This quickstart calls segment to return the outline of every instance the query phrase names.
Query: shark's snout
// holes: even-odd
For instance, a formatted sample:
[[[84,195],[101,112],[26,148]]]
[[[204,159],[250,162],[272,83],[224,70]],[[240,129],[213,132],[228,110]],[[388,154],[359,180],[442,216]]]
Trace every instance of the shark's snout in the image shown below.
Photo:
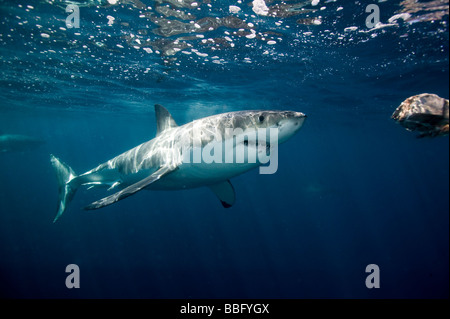
[[[307,115],[301,112],[292,112],[294,113],[294,117],[299,118],[306,118],[307,116]]]
[[[295,113],[293,117],[294,117],[294,124],[300,126],[302,126],[304,122],[307,117],[304,113],[298,112],[293,112]]]
[[[285,141],[291,137],[300,130],[301,126],[302,127],[307,116],[304,113],[291,111],[285,114],[285,118],[281,120],[278,124],[279,132],[279,142],[281,143]]]
[[[301,128],[307,116],[304,113],[300,112],[291,112],[290,116],[288,116],[288,121],[287,121],[290,125],[296,131]]]

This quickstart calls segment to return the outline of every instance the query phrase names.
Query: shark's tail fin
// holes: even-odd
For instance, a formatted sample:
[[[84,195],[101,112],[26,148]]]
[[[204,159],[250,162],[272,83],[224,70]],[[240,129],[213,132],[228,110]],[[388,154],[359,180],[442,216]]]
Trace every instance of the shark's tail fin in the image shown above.
[[[75,183],[71,183],[76,177],[75,173],[69,166],[62,162],[57,158],[51,154],[51,162],[55,170],[58,182],[58,187],[59,195],[57,213],[53,221],[56,222],[60,216],[64,213],[68,204],[72,199],[78,187]]]

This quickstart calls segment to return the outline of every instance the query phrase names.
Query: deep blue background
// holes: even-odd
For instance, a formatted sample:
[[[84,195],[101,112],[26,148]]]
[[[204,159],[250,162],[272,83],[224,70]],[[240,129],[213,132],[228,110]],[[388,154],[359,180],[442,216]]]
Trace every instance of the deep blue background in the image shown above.
[[[327,6],[344,5],[341,18],[317,28],[298,25],[282,32],[286,39],[275,48],[286,57],[260,55],[265,48],[248,48],[238,39],[235,51],[211,52],[230,61],[223,67],[179,54],[177,62],[163,63],[164,57],[139,53],[130,47],[125,54],[92,51],[87,54],[77,54],[78,47],[61,54],[69,39],[62,37],[56,42],[42,42],[32,20],[39,11],[40,24],[53,23],[49,17],[65,18],[64,12],[50,5],[35,3],[31,13],[2,1],[2,47],[0,133],[26,134],[44,139],[47,144],[37,149],[0,155],[0,296],[18,298],[431,298],[449,298],[449,138],[419,139],[392,121],[389,116],[403,100],[412,95],[428,92],[448,98],[448,27],[424,23],[387,29],[373,38],[358,34],[340,41],[326,41],[324,30],[331,26],[342,32],[344,27],[361,24],[361,18],[351,8],[364,12],[365,7],[343,2]],[[156,130],[153,108],[154,103],[165,104],[179,124],[221,112],[259,108],[301,110],[309,116],[300,132],[280,148],[278,172],[273,175],[261,175],[255,170],[233,179],[238,201],[226,211],[207,188],[169,192],[141,192],[112,206],[96,211],[82,211],[84,206],[106,195],[105,191],[80,189],[65,214],[54,225],[58,188],[48,154],[55,154],[80,174],[153,137]],[[65,288],[65,267],[73,262],[81,268],[81,289]],[[366,265],[376,263],[381,269],[381,288],[369,290],[365,287]],[[381,4],[384,22],[398,10],[398,5]],[[312,31],[317,38],[293,42],[300,31]],[[99,8],[103,24],[113,8]],[[29,27],[18,25],[16,15],[30,20]],[[116,17],[132,12],[125,7],[113,12]],[[111,64],[117,64],[119,70],[108,72]],[[248,55],[254,63],[241,62]],[[51,49],[60,54],[39,53]],[[91,59],[91,54],[100,55],[101,59]],[[82,38],[87,31],[81,27]]]

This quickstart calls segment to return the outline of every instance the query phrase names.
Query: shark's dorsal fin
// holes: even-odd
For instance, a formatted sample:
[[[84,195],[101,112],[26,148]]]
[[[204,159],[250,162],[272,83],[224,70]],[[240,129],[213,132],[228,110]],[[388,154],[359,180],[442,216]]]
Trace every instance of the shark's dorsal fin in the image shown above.
[[[160,134],[164,131],[178,126],[173,118],[167,109],[161,105],[157,104],[155,106],[155,112],[157,124],[157,131],[156,135]]]
[[[227,208],[231,207],[235,202],[235,192],[233,187],[230,181],[228,180],[227,180],[217,184],[211,185],[209,187],[219,199],[224,207]]]

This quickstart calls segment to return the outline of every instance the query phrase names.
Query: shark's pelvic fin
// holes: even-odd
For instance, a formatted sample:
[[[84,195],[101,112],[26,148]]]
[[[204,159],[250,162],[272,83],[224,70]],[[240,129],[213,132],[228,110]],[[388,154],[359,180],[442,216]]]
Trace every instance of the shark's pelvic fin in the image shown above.
[[[162,132],[168,129],[174,128],[178,126],[168,110],[162,106],[156,103],[155,108],[155,112],[157,124],[157,135],[158,135]]]
[[[224,207],[227,208],[231,207],[235,202],[235,191],[233,186],[229,180],[216,184],[208,186],[210,187],[210,188],[219,199]]]
[[[101,208],[110,205],[127,197],[143,189],[152,183],[158,180],[162,177],[168,174],[177,169],[177,167],[169,166],[163,166],[155,172],[149,176],[130,186],[129,186],[122,190],[114,194],[94,202],[84,208],[87,210],[92,210]]]

